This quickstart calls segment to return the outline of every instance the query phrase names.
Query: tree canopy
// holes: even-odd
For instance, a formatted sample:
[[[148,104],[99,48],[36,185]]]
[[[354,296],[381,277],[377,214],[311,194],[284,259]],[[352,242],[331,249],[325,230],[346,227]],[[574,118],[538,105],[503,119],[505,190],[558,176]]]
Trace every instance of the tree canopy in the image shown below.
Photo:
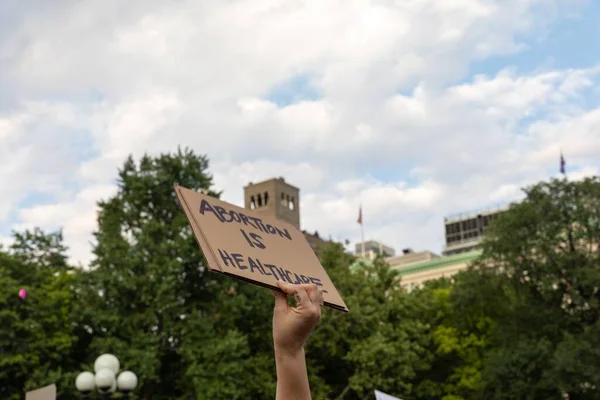
[[[526,198],[512,207],[491,229],[484,244],[483,255],[473,268],[472,275],[455,290],[458,303],[469,310],[469,304],[483,304],[494,325],[491,338],[495,348],[489,353],[482,377],[485,398],[500,399],[559,398],[566,396],[572,399],[600,398],[600,363],[592,360],[599,349],[600,309],[598,289],[600,285],[600,181],[595,177],[576,182],[554,180],[537,184],[526,189]]]
[[[402,287],[400,275],[380,258],[361,268],[349,268],[357,262],[340,244],[332,244],[318,251],[322,263],[347,303],[350,313],[326,309],[305,350],[314,399],[367,400],[375,388],[406,400],[529,399],[600,399],[600,273],[600,180],[591,177],[581,181],[551,180],[526,188],[524,198],[491,224],[484,241],[481,255],[468,270],[409,292]],[[123,367],[140,376],[135,399],[273,399],[276,385],[271,332],[273,297],[268,290],[210,272],[183,213],[179,209],[173,189],[175,183],[219,197],[221,193],[213,185],[207,157],[182,149],[172,153],[127,159],[118,172],[116,195],[100,201],[91,266],[83,269],[70,265],[61,232],[15,231],[13,245],[0,249],[0,398],[21,399],[24,391],[56,382],[61,400],[75,398],[74,378],[82,369],[92,370],[95,357],[107,351],[118,356]],[[17,294],[22,287],[29,292],[24,301]]]

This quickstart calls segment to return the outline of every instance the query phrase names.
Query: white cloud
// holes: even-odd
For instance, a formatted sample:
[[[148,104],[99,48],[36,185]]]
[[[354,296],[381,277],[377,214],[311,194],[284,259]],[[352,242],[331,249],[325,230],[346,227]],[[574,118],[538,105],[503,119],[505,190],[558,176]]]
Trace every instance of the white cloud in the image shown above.
[[[554,0],[367,1],[363,0],[287,1],[264,0],[210,1],[179,1],[175,7],[159,1],[109,1],[77,3],[56,0],[50,8],[42,2],[30,6],[10,32],[0,38],[0,86],[11,89],[0,94],[0,156],[0,222],[16,221],[14,227],[63,227],[74,259],[88,261],[90,232],[95,228],[95,202],[115,190],[114,180],[125,155],[171,151],[181,144],[209,156],[217,188],[224,190],[224,199],[241,205],[243,185],[279,175],[301,189],[303,227],[340,239],[360,239],[356,220],[359,203],[364,204],[366,235],[395,246],[440,249],[444,214],[500,203],[519,196],[519,186],[555,174],[561,147],[579,175],[594,173],[599,165],[594,156],[600,149],[599,110],[588,109],[580,100],[585,92],[598,86],[597,68],[535,71],[524,75],[511,67],[492,75],[467,76],[472,61],[527,51],[527,38],[543,35],[566,6]],[[301,75],[319,98],[278,106],[273,98],[273,90]],[[48,196],[41,203],[19,206],[22,201],[41,195]]]
[[[70,172],[77,166],[79,149],[78,142],[82,139],[80,119],[76,114],[76,106],[59,102],[32,101],[24,103],[21,109],[6,116],[0,115],[0,126],[2,126],[2,144],[0,148],[0,194],[0,223],[4,222],[19,202],[31,194],[45,195],[60,192],[64,185],[74,179]]]
[[[63,233],[70,248],[70,257],[75,261],[87,265],[91,259],[91,244],[93,240],[92,232],[96,229],[97,202],[107,198],[116,193],[116,187],[112,185],[96,185],[87,187],[78,193],[71,201],[35,206],[28,208],[24,208],[19,211],[19,217],[22,222],[14,227],[16,231],[38,227],[50,232],[58,227],[63,227]]]

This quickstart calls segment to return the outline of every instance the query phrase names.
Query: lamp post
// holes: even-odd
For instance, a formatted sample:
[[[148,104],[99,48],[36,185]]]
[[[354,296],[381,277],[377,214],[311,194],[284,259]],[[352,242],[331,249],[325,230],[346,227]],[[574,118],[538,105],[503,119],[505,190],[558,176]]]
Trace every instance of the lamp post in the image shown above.
[[[77,390],[82,393],[83,399],[92,399],[95,388],[98,392],[101,399],[108,399],[117,391],[124,394],[124,398],[128,398],[129,394],[136,388],[138,381],[137,377],[132,371],[124,371],[119,374],[120,364],[118,358],[111,354],[103,354],[96,359],[94,365],[95,374],[87,371],[80,373],[77,377],[75,383]]]

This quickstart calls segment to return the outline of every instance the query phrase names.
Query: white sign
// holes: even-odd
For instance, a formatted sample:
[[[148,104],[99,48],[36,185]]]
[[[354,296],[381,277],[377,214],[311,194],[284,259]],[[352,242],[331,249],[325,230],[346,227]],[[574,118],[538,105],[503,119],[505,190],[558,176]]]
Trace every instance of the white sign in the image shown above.
[[[375,396],[376,400],[403,400],[398,398],[387,394],[379,391],[375,390]]]

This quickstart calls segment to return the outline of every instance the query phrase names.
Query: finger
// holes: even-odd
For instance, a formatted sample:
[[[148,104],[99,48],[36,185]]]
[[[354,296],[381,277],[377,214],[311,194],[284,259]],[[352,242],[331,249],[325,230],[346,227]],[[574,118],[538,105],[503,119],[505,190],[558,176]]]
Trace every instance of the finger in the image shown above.
[[[308,294],[305,289],[301,287],[297,287],[294,293],[294,297],[296,301],[296,307],[300,307],[307,308],[312,306],[312,303],[310,299]]]
[[[322,292],[317,286],[317,285],[312,284],[310,285],[305,285],[307,286],[307,290],[310,299],[313,304],[318,304],[322,305],[323,303],[323,296]]]
[[[285,293],[289,295],[293,295],[295,290],[296,290],[297,285],[293,285],[283,281],[279,280],[277,280],[277,284],[280,289]]]
[[[310,300],[307,292],[305,288],[301,285],[294,285],[286,283],[287,282],[278,281],[278,285],[285,293],[293,295],[295,300],[296,300],[297,306],[308,307],[312,304]]]
[[[275,310],[284,310],[288,308],[288,304],[287,295],[284,293],[279,292],[274,290],[272,290],[272,292],[275,297],[275,304],[274,306]]]
[[[305,289],[309,296],[309,298],[312,304],[315,304],[324,305],[324,292],[321,288],[314,284],[302,284],[298,285],[294,285],[301,287]]]
[[[324,304],[324,293],[322,289],[320,288],[317,289],[317,290],[319,294],[318,299],[319,297],[319,303],[322,307]]]

